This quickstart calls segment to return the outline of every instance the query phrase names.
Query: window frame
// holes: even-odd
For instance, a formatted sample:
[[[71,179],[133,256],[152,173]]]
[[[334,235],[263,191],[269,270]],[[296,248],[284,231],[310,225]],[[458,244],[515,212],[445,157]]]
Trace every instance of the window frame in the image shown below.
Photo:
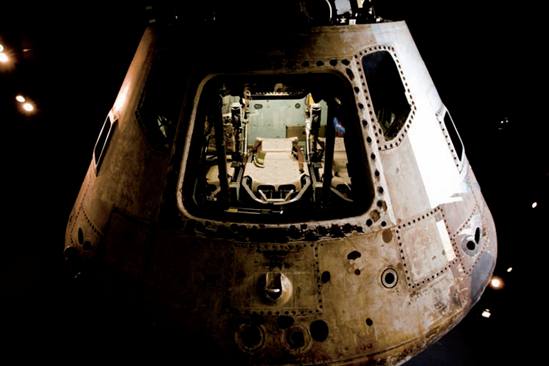
[[[146,76],[144,86],[135,110],[135,115],[138,126],[143,135],[146,142],[152,150],[160,152],[168,152],[172,145],[175,137],[175,132],[179,119],[190,71],[186,65],[183,51],[178,48],[162,48],[154,53],[150,67]],[[166,121],[170,124],[162,124],[161,122]],[[156,112],[151,114],[152,110]]]
[[[179,175],[178,192],[178,207],[185,215],[208,220],[215,220],[233,222],[250,222],[265,223],[286,222],[290,223],[339,219],[358,217],[367,213],[372,206],[375,195],[370,163],[367,158],[366,145],[360,121],[359,109],[351,85],[344,76],[334,72],[325,72],[321,73],[267,75],[258,73],[242,74],[211,74],[202,80],[194,98],[194,106],[191,119],[188,124],[187,137],[186,136],[187,145],[183,154],[181,162],[182,166]],[[352,161],[351,166],[354,181],[353,186],[360,187],[361,191],[356,194],[356,199],[352,204],[352,209],[344,214],[324,214],[330,217],[316,217],[316,214],[311,214],[303,219],[303,215],[289,214],[288,218],[279,220],[274,219],[275,215],[270,215],[266,218],[253,218],[253,216],[265,216],[261,215],[229,214],[228,210],[205,214],[196,196],[196,187],[201,176],[197,171],[202,167],[198,158],[203,147],[198,141],[202,139],[199,133],[203,125],[199,121],[202,115],[201,108],[205,91],[213,80],[218,78],[225,83],[224,77],[239,80],[243,85],[248,82],[246,78],[262,81],[279,77],[285,80],[288,78],[295,82],[310,81],[312,77],[325,78],[314,82],[321,83],[326,80],[338,79],[336,90],[333,95],[339,97],[339,93],[344,95],[344,102],[354,106],[345,112],[347,116],[351,116],[353,125],[350,129],[351,144],[355,145],[348,154],[361,153],[362,157],[355,156],[348,158],[348,162]],[[241,194],[246,190],[242,185]],[[315,192],[313,185],[310,192]],[[328,86],[322,87],[329,91]],[[307,205],[311,203],[309,201],[303,204]],[[299,209],[300,213],[306,212]]]
[[[105,120],[102,127],[99,135],[94,146],[93,153],[94,171],[97,176],[100,170],[101,165],[103,161],[109,146],[111,138],[114,133],[114,129],[118,120],[111,111],[110,111]],[[100,146],[99,155],[98,153],[98,149]]]
[[[465,151],[465,147],[462,140],[458,130],[452,117],[449,111],[445,105],[442,105],[436,115],[441,127],[443,133],[457,168],[461,172],[463,168],[466,158]],[[459,144],[457,149],[456,147],[456,139]],[[461,153],[459,155],[457,150],[460,149]],[[448,121],[446,117],[449,117]]]
[[[384,47],[365,54],[360,61],[367,87],[368,93],[372,108],[372,119],[374,119],[379,129],[379,135],[383,136],[384,141],[389,143],[391,148],[395,142],[398,146],[398,138],[407,125],[414,114],[414,107],[409,96],[409,91],[398,61],[392,51]],[[389,117],[394,115],[394,119],[387,128],[379,119],[379,112],[389,111],[383,115],[390,113]],[[383,86],[379,78],[372,79],[372,75],[384,73],[390,81],[390,87]],[[399,109],[398,113],[393,113],[387,108],[385,104],[391,103],[396,99],[397,103],[393,105]],[[395,126],[395,123],[398,123],[396,132],[390,137],[386,134]],[[367,64],[376,63],[373,72],[368,72],[373,68]],[[370,59],[368,58],[378,57],[378,59]],[[397,94],[393,91],[398,89]],[[382,67],[382,72],[378,71]],[[391,92],[390,96],[386,95]]]

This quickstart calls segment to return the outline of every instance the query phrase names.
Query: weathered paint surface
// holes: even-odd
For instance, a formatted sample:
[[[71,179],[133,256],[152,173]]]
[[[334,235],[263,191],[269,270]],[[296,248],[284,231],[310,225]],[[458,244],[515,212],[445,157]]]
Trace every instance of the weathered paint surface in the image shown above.
[[[369,25],[315,28],[306,34],[262,35],[245,59],[233,57],[220,62],[221,55],[227,55],[224,44],[213,38],[206,49],[192,42],[174,45],[200,57],[181,65],[193,70],[187,81],[179,125],[170,152],[154,150],[139,125],[135,114],[161,35],[147,29],[111,113],[117,124],[99,173],[91,164],[66,227],[66,257],[77,269],[81,259],[101,264],[95,272],[130,302],[137,298],[152,322],[178,328],[183,349],[204,343],[226,364],[283,364],[399,365],[431,344],[461,320],[480,296],[492,274],[497,253],[494,223],[466,158],[458,165],[437,113],[444,109],[404,22]],[[375,194],[373,202],[363,215],[335,220],[281,224],[214,221],[192,216],[186,209],[182,186],[200,87],[212,74],[335,73],[348,82],[354,91]],[[398,64],[411,110],[404,127],[393,141],[386,141],[375,117],[360,61],[362,55],[380,50],[389,51]]]

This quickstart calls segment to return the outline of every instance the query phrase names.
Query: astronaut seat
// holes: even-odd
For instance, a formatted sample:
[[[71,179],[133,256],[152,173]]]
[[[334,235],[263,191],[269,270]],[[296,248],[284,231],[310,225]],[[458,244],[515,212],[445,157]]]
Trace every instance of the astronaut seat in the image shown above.
[[[272,203],[277,202],[287,202],[303,189],[304,182],[309,175],[308,166],[304,162],[302,153],[298,143],[298,137],[291,138],[257,138],[253,148],[250,149],[249,156],[246,163],[244,173],[244,183],[254,195],[256,199],[266,202]]]

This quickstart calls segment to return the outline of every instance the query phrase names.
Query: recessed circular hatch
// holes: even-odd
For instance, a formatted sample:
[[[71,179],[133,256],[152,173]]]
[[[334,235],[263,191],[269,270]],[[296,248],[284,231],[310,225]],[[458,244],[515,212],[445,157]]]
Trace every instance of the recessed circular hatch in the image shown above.
[[[265,331],[262,326],[251,324],[242,324],[236,334],[236,339],[237,343],[242,350],[248,352],[252,352],[256,351],[261,348],[264,344],[265,340]]]

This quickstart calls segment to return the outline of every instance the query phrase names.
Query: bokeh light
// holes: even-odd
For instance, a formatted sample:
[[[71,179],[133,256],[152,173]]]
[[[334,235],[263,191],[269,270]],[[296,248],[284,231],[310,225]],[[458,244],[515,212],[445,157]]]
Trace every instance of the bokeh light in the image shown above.
[[[491,280],[490,283],[490,287],[496,290],[502,289],[504,285],[502,279],[498,277],[494,276]]]
[[[27,102],[23,104],[23,109],[27,112],[32,112],[34,110],[34,106],[30,103]]]

